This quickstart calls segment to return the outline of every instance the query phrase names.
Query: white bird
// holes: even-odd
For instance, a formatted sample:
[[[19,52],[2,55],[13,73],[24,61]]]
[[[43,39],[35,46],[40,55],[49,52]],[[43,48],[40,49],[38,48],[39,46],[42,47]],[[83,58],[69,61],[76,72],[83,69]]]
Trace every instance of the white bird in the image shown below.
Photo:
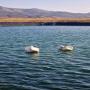
[[[74,49],[73,46],[67,45],[64,46],[63,44],[60,48],[60,50],[65,51],[72,51]]]
[[[25,51],[28,53],[38,53],[39,52],[39,48],[32,46],[27,46],[26,48],[25,46]]]

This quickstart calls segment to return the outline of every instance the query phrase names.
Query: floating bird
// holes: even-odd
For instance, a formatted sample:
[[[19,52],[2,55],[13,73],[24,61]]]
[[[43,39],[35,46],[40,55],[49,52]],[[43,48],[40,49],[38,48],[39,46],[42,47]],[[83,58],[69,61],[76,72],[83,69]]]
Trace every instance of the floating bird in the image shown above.
[[[26,48],[25,46],[25,51],[28,53],[38,53],[39,52],[39,48],[32,46],[27,46]]]
[[[60,50],[65,51],[72,51],[74,49],[73,46],[67,45],[61,45]]]

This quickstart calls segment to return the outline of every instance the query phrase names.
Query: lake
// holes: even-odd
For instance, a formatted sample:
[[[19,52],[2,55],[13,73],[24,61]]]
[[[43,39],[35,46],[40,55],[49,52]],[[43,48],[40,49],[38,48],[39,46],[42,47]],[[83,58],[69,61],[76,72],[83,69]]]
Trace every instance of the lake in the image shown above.
[[[8,26],[4,27],[0,27],[0,89],[3,90],[90,90],[90,26]],[[24,48],[29,45],[33,45],[39,47],[40,49],[40,53],[36,54],[29,54],[25,52]],[[60,45],[64,45],[62,44],[68,44],[74,46],[74,51],[70,52],[63,52],[59,50],[58,50]]]

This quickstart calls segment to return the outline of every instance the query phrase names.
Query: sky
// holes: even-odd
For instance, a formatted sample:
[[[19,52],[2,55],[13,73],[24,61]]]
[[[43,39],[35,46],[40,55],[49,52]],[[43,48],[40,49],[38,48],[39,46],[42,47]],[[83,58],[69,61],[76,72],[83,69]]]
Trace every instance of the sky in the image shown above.
[[[52,11],[50,10],[55,11],[64,11],[78,13],[86,13],[90,12],[90,0],[0,0],[0,6],[8,7],[15,8],[26,8],[30,9],[31,8],[37,8],[42,9],[49,10]]]

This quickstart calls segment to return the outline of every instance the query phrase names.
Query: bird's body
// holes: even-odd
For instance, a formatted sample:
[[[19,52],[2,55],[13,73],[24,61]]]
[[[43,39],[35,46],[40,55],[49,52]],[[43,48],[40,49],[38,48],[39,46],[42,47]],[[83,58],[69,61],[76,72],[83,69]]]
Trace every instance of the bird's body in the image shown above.
[[[38,53],[39,52],[39,48],[32,46],[27,46],[26,48],[25,46],[25,51],[28,53]]]

